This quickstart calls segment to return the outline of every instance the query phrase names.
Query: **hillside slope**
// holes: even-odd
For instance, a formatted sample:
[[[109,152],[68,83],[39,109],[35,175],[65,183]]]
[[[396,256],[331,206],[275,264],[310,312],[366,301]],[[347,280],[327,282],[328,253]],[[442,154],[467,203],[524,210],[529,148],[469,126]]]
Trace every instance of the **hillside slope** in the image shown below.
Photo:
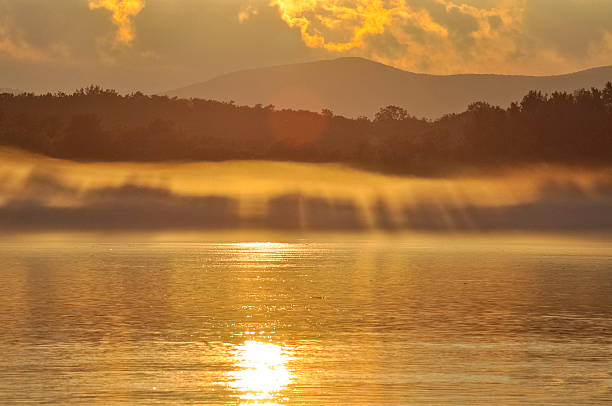
[[[464,111],[467,105],[474,101],[484,101],[505,107],[513,101],[519,100],[530,90],[540,90],[544,92],[561,91],[572,91],[580,88],[601,87],[608,81],[612,81],[612,66],[592,69],[558,76],[524,76],[469,74],[444,76],[412,73],[362,58],[341,58],[339,59],[240,71],[223,75],[205,82],[170,91],[166,95],[188,98],[200,98],[227,101],[232,100],[241,105],[272,104],[280,108],[292,108],[319,111],[323,108],[329,108],[337,114],[353,117],[362,115],[371,116],[381,107],[392,104],[404,107],[413,115],[420,117],[436,118],[444,114]]]

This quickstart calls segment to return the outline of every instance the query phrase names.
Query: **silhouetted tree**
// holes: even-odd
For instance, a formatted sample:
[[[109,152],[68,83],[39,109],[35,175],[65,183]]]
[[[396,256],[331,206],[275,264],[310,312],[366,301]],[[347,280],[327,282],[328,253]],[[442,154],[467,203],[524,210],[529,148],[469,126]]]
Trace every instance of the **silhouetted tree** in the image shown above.
[[[390,105],[380,109],[375,115],[374,122],[396,121],[401,121],[407,119],[409,116],[408,112],[404,109],[397,106]]]
[[[533,91],[506,109],[483,102],[471,103],[463,113],[450,114],[433,121],[413,117],[402,107],[388,106],[379,110],[372,121],[366,117],[351,119],[335,115],[327,108],[318,113],[292,109],[277,110],[273,105],[239,106],[233,103],[196,99],[183,99],[146,95],[140,92],[124,95],[96,86],[79,89],[74,94],[0,94],[0,145],[10,145],[61,158],[88,160],[130,160],[134,161],[191,160],[267,159],[315,162],[340,162],[388,172],[423,174],[447,173],[467,167],[486,168],[539,163],[582,165],[612,165],[612,82],[601,89],[583,89],[572,93],[556,92],[549,95]]]

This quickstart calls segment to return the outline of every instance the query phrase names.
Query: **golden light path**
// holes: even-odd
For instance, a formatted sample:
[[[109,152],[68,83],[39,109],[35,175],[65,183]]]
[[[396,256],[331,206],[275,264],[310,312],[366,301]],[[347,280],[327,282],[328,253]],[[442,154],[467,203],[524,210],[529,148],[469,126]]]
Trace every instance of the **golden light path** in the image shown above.
[[[232,352],[236,363],[236,370],[229,373],[230,379],[228,386],[237,393],[242,405],[280,405],[274,401],[282,400],[282,392],[292,381],[294,377],[287,367],[287,364],[292,358],[287,348],[271,343],[265,343],[254,341],[247,341]]]
[[[230,354],[235,369],[229,373],[227,385],[239,400],[241,405],[265,405],[269,406],[280,405],[285,399],[282,393],[294,379],[294,375],[288,368],[287,363],[294,359],[288,347],[264,341],[258,341],[252,339],[233,348]],[[289,248],[290,244],[265,241],[255,242],[232,243],[228,245],[237,250],[238,257],[253,263],[271,261],[273,262]],[[251,335],[256,333],[248,331],[244,335]]]
[[[240,248],[249,249],[254,249],[264,251],[275,251],[285,247],[289,244],[282,243],[270,242],[246,242],[242,243],[233,244]]]

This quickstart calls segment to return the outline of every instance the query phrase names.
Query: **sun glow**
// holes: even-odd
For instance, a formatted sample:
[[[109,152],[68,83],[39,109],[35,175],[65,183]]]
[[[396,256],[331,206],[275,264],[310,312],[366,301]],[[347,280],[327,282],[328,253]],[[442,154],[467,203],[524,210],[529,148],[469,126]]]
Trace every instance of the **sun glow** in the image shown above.
[[[248,341],[234,349],[233,355],[236,361],[236,370],[230,373],[229,387],[237,393],[239,398],[247,404],[268,405],[275,405],[274,401],[279,400],[281,394],[293,380],[293,375],[287,367],[287,363],[292,359],[287,349],[276,344]]]
[[[241,243],[235,244],[241,248],[251,249],[264,250],[274,250],[283,248],[288,245],[284,243],[266,242],[249,242],[245,243]]]

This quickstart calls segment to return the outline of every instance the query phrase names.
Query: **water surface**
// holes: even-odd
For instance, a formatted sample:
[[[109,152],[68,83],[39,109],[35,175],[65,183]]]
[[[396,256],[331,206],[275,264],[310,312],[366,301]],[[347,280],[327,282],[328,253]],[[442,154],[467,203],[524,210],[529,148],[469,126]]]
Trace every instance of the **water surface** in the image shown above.
[[[163,243],[25,242],[0,242],[0,398],[4,404],[250,404],[254,405],[401,404],[601,404],[612,403],[612,250],[606,242],[582,241],[529,241],[396,238],[286,238],[269,242],[244,241]]]

